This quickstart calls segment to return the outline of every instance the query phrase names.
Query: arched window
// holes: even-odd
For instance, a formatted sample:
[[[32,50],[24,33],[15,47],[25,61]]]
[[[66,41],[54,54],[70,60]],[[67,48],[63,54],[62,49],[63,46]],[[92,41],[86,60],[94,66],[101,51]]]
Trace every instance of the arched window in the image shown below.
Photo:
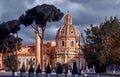
[[[72,33],[70,34],[73,34],[73,30],[69,31]]]

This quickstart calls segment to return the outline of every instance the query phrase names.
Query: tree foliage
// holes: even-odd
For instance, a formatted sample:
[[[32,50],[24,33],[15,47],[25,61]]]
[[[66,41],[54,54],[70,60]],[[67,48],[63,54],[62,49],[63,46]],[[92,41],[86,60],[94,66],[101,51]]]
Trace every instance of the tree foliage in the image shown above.
[[[20,50],[20,47],[22,39],[18,37],[15,37],[14,34],[17,33],[18,30],[20,30],[20,22],[17,20],[12,20],[10,21],[4,22],[0,24],[0,52],[3,53],[10,53],[14,51],[16,51],[16,45],[18,50],[19,48]]]
[[[62,67],[61,63],[57,63],[56,73],[58,74],[62,74],[63,72],[63,65]]]
[[[24,61],[20,70],[21,73],[25,73],[26,70],[25,65],[25,64]]]
[[[30,65],[29,71],[27,72],[31,73],[34,73],[34,70],[33,65]]]
[[[86,60],[89,63],[87,64],[94,65],[92,64],[96,65],[100,64],[101,65],[107,65],[116,64],[120,64],[120,39],[119,41],[120,35],[120,24],[117,18],[117,17],[112,18],[112,16],[109,20],[105,20],[105,22],[100,24],[99,26],[95,26],[91,25],[89,29],[85,30],[86,36],[86,42],[84,52]]]
[[[10,35],[8,36],[4,39],[5,40],[0,41],[0,52],[3,53],[10,53],[20,49],[21,47],[20,48],[22,39],[18,37],[13,36],[15,35]],[[16,47],[17,45],[17,49]]]
[[[45,69],[45,73],[47,74],[51,73],[51,69],[49,63],[48,63]]]
[[[10,69],[8,70],[13,70],[13,67],[16,72],[17,66],[16,59],[17,61],[16,56],[17,55],[11,54],[6,58],[4,60],[4,65]]]
[[[14,33],[12,34],[17,33],[18,30],[20,30],[20,22],[17,20],[9,20],[11,21],[4,22],[0,24],[0,40],[2,40],[6,38],[10,33]]]
[[[36,71],[36,73],[41,73],[40,65],[38,65]]]
[[[73,62],[73,65],[72,74],[78,74],[78,71],[76,63],[77,62]]]
[[[63,17],[63,13],[53,5],[43,4],[41,5],[37,5],[39,6],[34,7],[31,9],[27,10],[25,16],[24,14],[20,16],[19,21],[20,19],[20,22],[26,26],[33,25],[31,24],[36,24],[41,27],[41,28],[46,27],[46,23],[49,22],[54,21],[52,22],[57,21],[58,21]]]

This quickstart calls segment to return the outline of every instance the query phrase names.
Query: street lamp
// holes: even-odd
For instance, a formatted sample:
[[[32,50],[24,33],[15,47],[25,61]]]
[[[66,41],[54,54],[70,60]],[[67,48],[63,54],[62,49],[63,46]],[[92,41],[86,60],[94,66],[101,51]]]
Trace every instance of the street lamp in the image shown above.
[[[17,39],[16,42],[16,66],[17,64],[16,68],[17,72],[18,70],[18,31],[16,34]]]
[[[65,55],[67,55],[67,61],[65,67],[65,73],[67,77],[68,71],[68,53],[69,49],[67,50]]]
[[[79,69],[78,67],[79,71],[78,69],[79,72],[79,76],[81,73],[81,68],[80,57],[80,49],[81,47],[79,43],[79,64],[78,62],[79,66],[78,64]]]
[[[115,63],[113,66],[113,73],[115,73]]]

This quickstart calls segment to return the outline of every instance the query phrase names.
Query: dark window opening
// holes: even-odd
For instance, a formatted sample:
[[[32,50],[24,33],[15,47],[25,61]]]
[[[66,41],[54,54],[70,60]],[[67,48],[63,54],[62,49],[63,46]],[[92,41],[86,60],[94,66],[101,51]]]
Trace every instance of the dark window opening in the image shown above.
[[[62,46],[64,46],[64,41],[62,41]]]
[[[74,41],[71,41],[71,45],[73,48],[74,44]]]

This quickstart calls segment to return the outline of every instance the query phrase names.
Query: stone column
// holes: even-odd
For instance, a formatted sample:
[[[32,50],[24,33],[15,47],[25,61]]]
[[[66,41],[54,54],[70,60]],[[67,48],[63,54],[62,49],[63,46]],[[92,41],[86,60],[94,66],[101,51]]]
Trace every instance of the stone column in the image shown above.
[[[40,64],[41,61],[40,56],[40,36],[39,38],[40,31],[38,26],[35,32],[36,36],[36,58],[37,64]]]

